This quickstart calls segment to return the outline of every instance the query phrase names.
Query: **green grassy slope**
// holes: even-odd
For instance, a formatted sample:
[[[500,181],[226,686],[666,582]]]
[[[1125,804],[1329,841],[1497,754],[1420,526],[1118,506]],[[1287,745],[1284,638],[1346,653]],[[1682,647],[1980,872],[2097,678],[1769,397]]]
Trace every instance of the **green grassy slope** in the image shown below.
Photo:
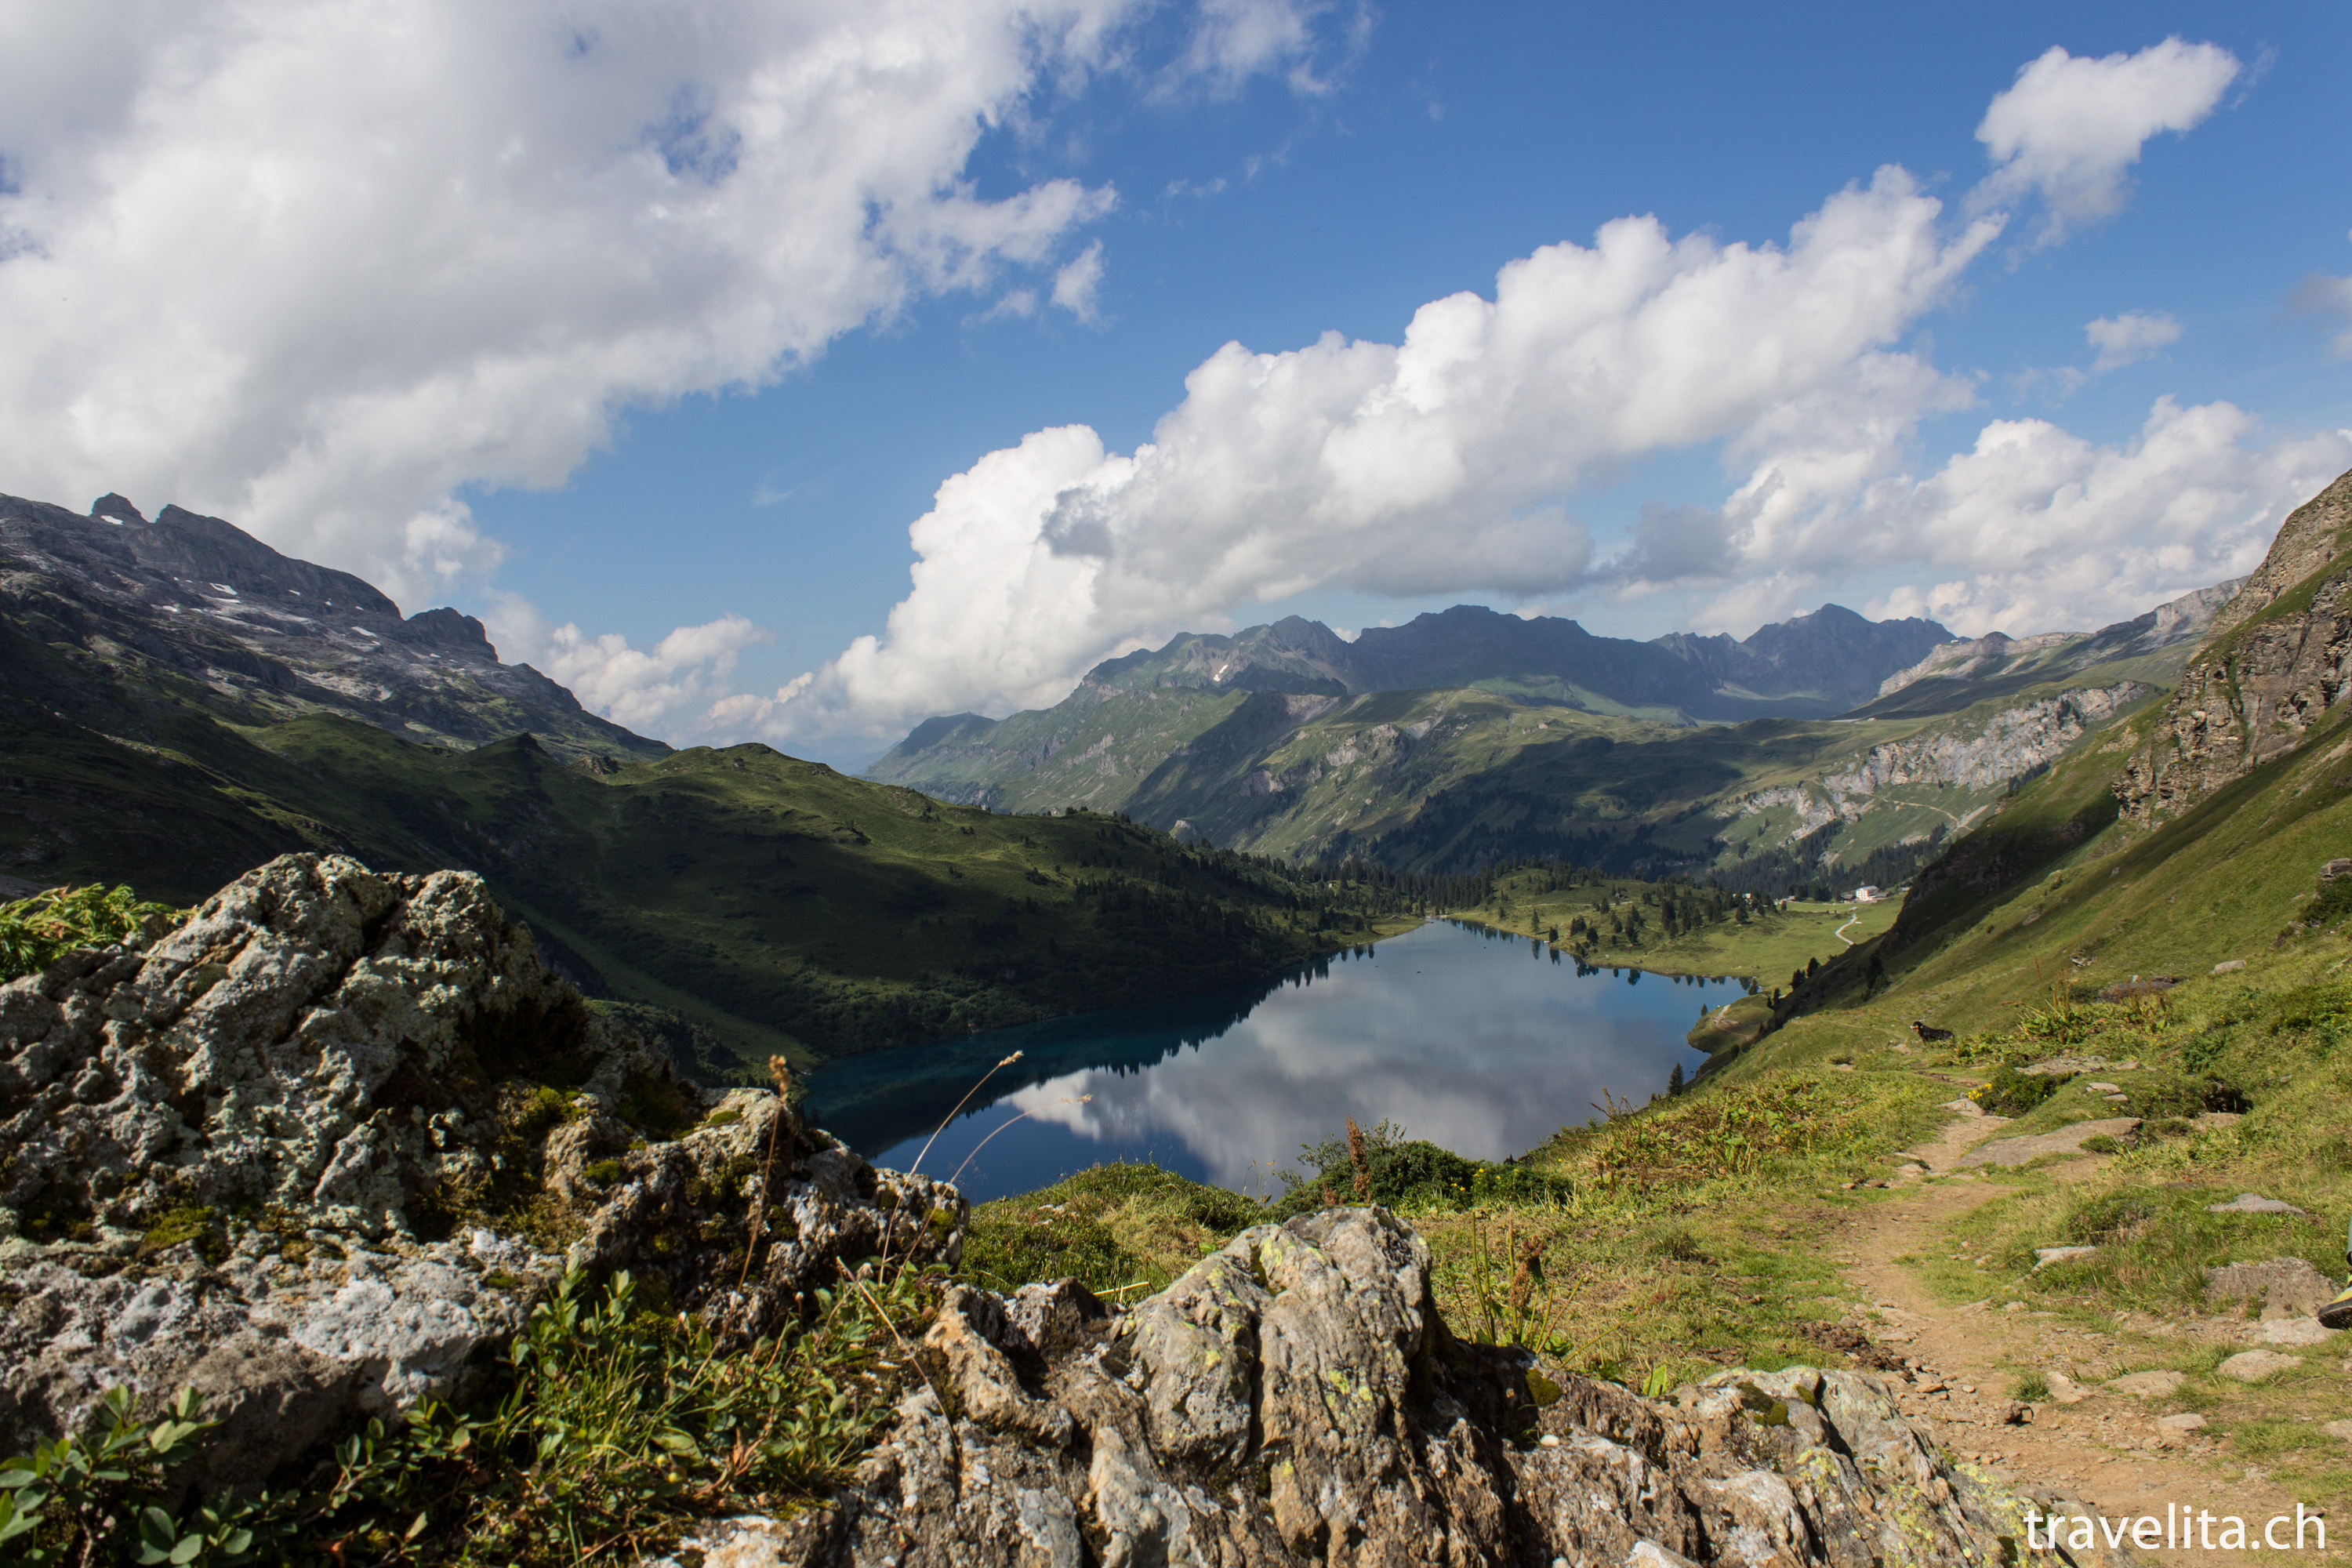
[[[110,734],[17,700],[0,704],[0,858],[32,882],[130,881],[149,896],[190,902],[269,855],[297,849],[345,850],[387,869],[477,869],[591,989],[668,1008],[746,1058],[858,1051],[1184,992],[1274,971],[1364,935],[1393,898],[1374,889],[1318,882],[1102,815],[1010,818],[843,776],[757,746],[682,752],[654,762],[567,765],[525,736],[464,752],[414,743],[362,722],[326,714],[242,731],[159,700],[83,716],[114,720],[128,733]]]
[[[934,741],[921,729],[915,733],[929,742],[913,759],[902,759],[903,746],[878,761],[866,775],[881,782],[907,784],[943,800],[988,805],[1000,811],[1034,813],[1070,805],[1124,812],[1142,778],[1228,718],[1252,696],[1247,691],[1169,687],[1114,692],[1094,700],[1074,699],[1051,710],[1019,711],[999,722],[942,723]]]
[[[2222,788],[2179,817],[2147,830],[2120,818],[2111,788],[2120,759],[2141,744],[2149,712],[2120,725],[2021,790],[1920,874],[1895,922],[1883,938],[1843,956],[1780,1017],[1790,1038],[1855,1045],[1885,1028],[1888,1010],[1961,1031],[2005,1028],[2033,1010],[2085,999],[2103,987],[2140,977],[2198,978],[2223,961],[2293,955],[2322,939],[2304,916],[2320,892],[2318,868],[2352,849],[2352,712],[2338,711],[2313,727],[2301,745]],[[1874,960],[1883,979],[1864,984]]]

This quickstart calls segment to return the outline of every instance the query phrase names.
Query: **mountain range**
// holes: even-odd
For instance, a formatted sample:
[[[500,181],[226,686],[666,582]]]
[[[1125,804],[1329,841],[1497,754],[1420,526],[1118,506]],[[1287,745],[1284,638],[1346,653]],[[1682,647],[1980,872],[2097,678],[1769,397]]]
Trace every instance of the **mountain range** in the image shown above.
[[[1063,703],[995,721],[970,713],[928,720],[866,773],[946,799],[1032,813],[1073,805],[1112,811],[1230,847],[1308,860],[1359,857],[1398,869],[1456,874],[1498,859],[1543,856],[1648,876],[1700,875],[1776,893],[1817,879],[1897,879],[2011,787],[2174,680],[2200,634],[2235,586],[2225,583],[2095,632],[1959,639],[1931,620],[1874,622],[1833,604],[1738,639],[1674,635],[1645,642],[1594,637],[1572,621],[1460,606],[1349,639],[1297,616],[1227,637],[1192,635],[1097,666]]]
[[[1953,637],[1937,623],[1917,619],[1874,623],[1833,604],[1812,615],[1767,626],[1747,639],[1675,634],[1648,642],[1595,637],[1572,619],[1517,616],[1468,605],[1419,616],[1402,627],[1370,627],[1348,641],[1324,625],[1295,616],[1229,636],[1185,633],[1157,651],[1139,651],[1097,665],[1081,683],[1072,700],[1171,688],[1349,696],[1382,691],[1486,687],[1591,711],[1700,722],[1769,716],[1822,717],[1843,711],[1873,694],[1882,679]]]

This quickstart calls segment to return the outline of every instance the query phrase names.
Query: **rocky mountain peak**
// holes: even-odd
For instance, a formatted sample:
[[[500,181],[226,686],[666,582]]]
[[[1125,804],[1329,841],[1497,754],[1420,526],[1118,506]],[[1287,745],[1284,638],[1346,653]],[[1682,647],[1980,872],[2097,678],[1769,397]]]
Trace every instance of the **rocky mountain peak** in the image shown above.
[[[152,675],[238,724],[266,724],[319,710],[340,712],[408,737],[466,748],[529,728],[562,753],[659,756],[669,748],[583,711],[571,692],[526,666],[503,665],[479,620],[446,606],[405,617],[393,600],[359,576],[286,555],[226,521],[168,504],[151,520],[127,498],[110,492],[83,515],[43,502],[0,495],[0,604],[17,625],[44,628],[37,642],[52,654],[72,648],[63,668],[28,644],[2,649],[19,691],[46,693],[50,709],[80,707],[75,693],[101,670]]]
[[[406,626],[442,646],[470,653],[480,653],[496,662],[497,649],[488,637],[486,627],[478,619],[445,606],[421,612],[407,618]]]
[[[2287,516],[2259,569],[2243,581],[2235,595],[2215,617],[2213,634],[2218,637],[2253,616],[2345,552],[2352,536],[2352,472],[2347,473]]]
[[[2352,472],[2348,472],[2287,516],[2262,564],[2213,615],[2210,636],[2192,657],[2172,697],[2113,788],[2124,815],[2143,826],[2186,812],[2231,780],[2289,751],[2352,689]],[[2177,601],[2190,616],[2201,606]]]

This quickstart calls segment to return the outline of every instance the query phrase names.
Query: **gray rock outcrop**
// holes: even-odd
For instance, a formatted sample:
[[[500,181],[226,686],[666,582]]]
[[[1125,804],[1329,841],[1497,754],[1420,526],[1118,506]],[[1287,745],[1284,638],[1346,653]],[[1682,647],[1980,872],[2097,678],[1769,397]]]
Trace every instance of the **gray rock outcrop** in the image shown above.
[[[2106,687],[2076,689],[2007,707],[1980,719],[1927,730],[1904,740],[1885,742],[1815,778],[1753,792],[1732,802],[1721,816],[1727,822],[1777,810],[1790,815],[1788,825],[1774,842],[1788,845],[1833,822],[1857,822],[1875,807],[1882,791],[1919,785],[1985,796],[2071,752],[2091,732],[2152,689],[2135,680]],[[1962,829],[1992,806],[1989,799],[1957,822]]]
[[[897,1426],[831,1505],[785,1521],[739,1521],[701,1533],[705,1568],[928,1567],[1332,1563],[1477,1565],[1581,1563],[1875,1564],[2016,1561],[2028,1503],[1955,1460],[1903,1415],[1878,1378],[1852,1371],[1727,1372],[1660,1402],[1580,1376],[1549,1382],[1524,1352],[1460,1342],[1436,1312],[1426,1243],[1381,1209],[1339,1209],[1248,1230],[1160,1295],[1117,1314],[1072,1284],[1028,1287],[1009,1299],[967,1289],[951,1295],[929,1337],[932,1383],[901,1404]]]
[[[123,1384],[154,1405],[193,1384],[224,1425],[205,1461],[213,1479],[252,1480],[368,1414],[397,1415],[425,1397],[462,1397],[479,1369],[566,1268],[634,1268],[730,1340],[771,1332],[842,1268],[880,1253],[918,1263],[954,1261],[968,1210],[951,1186],[873,1168],[766,1090],[700,1091],[541,965],[529,930],[508,920],[472,874],[383,875],[341,857],[285,856],[238,879],[152,942],[76,953],[0,991],[0,1453],[79,1426],[104,1389]]]
[[[2112,788],[2125,816],[2143,826],[2179,816],[2236,777],[2295,748],[2308,730],[2342,700],[2352,683],[2352,472],[2288,515],[2261,565],[2215,619],[2212,636],[2190,660],[2174,694]]]
[[[2215,1307],[2251,1300],[2262,1302],[2261,1315],[2266,1321],[2313,1316],[2332,1300],[2338,1289],[2334,1280],[2300,1257],[2277,1257],[2263,1260],[2237,1262],[2204,1269],[2206,1302]]]

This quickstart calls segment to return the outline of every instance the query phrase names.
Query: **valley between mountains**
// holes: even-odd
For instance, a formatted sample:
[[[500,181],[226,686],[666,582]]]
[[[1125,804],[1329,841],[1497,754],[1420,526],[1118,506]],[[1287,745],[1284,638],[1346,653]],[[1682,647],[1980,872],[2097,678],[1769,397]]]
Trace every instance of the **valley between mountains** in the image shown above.
[[[446,610],[419,615],[191,513],[0,500],[0,859],[16,891],[103,881],[161,902],[31,895],[7,905],[0,1026],[0,1447],[58,1456],[73,1432],[139,1457],[115,1481],[48,1485],[27,1541],[198,1540],[184,1560],[835,1564],[1223,1561],[1725,1563],[2208,1563],[2241,1548],[2128,1531],[2179,1505],[2248,1521],[2329,1509],[2326,1562],[2352,1552],[2352,1345],[2320,1318],[2344,1275],[2352,1151],[2352,474],[2286,517],[2260,570],[2105,629],[1974,640],[1828,608],[1746,638],[1613,643],[1572,626],[1461,609],[1349,640],[1298,621],[1115,658],[1045,712],[931,720],[858,779],[755,746],[676,751],[601,721]],[[803,1115],[806,1068],[1128,1001],[1260,987],[1446,915],[1508,938],[1516,961],[1749,980],[1683,1017],[1705,1066],[1496,1160],[1338,1117],[1279,1186],[1255,1195],[1128,1161],[977,1205],[935,1173],[877,1170]],[[1450,1069],[1437,1038],[1420,1068],[1433,1096]]]

